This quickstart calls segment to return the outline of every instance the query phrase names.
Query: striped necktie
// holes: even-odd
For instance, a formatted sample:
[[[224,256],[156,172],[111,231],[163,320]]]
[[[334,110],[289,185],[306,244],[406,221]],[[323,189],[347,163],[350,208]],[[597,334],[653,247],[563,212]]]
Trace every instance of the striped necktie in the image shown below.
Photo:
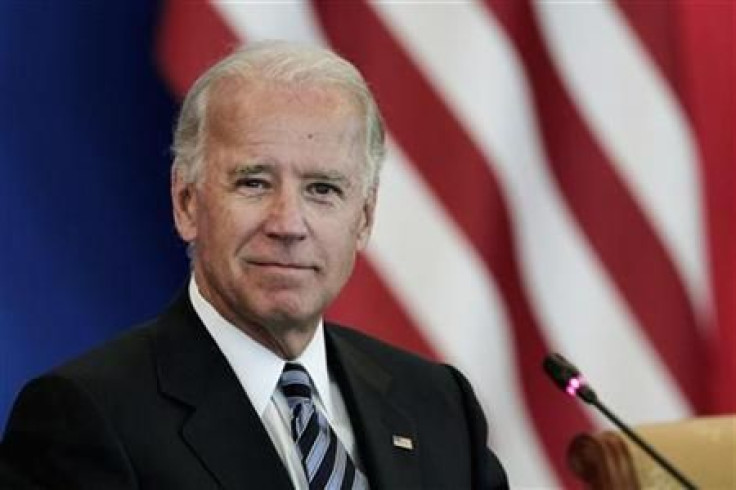
[[[286,398],[292,414],[291,432],[301,456],[310,490],[367,489],[368,485],[365,477],[354,465],[344,447],[331,428],[324,415],[318,410],[313,401],[311,379],[303,366],[293,363],[287,363],[279,380],[279,386]]]

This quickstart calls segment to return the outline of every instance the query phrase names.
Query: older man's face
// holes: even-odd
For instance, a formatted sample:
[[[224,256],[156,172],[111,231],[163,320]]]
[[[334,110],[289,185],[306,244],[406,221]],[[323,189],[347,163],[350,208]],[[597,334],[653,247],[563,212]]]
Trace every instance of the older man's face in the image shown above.
[[[195,245],[194,269],[200,292],[229,320],[244,329],[313,329],[324,309],[340,291],[352,271],[356,253],[366,242],[371,228],[375,199],[363,193],[363,162],[362,119],[356,105],[336,88],[300,87],[230,79],[219,82],[211,93],[204,168],[198,185],[187,185],[175,178],[173,188],[177,227],[182,237]]]

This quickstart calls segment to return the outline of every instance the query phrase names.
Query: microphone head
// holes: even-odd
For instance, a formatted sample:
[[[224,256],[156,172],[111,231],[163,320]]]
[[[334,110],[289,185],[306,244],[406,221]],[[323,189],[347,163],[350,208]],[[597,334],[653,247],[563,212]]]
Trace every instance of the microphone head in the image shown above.
[[[573,397],[578,396],[588,403],[594,403],[597,399],[595,392],[586,384],[585,380],[579,370],[571,363],[561,355],[557,353],[552,353],[545,358],[543,362],[543,369],[558,387]]]
[[[543,360],[543,369],[553,381],[560,389],[566,389],[569,382],[572,378],[581,375],[578,369],[561,355],[557,353],[551,353]]]

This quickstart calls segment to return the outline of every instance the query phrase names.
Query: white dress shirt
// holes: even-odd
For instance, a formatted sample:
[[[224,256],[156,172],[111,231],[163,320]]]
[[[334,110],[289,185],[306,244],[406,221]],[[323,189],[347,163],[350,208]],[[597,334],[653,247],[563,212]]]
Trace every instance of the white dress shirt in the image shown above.
[[[276,386],[286,362],[222,317],[209,302],[202,297],[192,276],[189,286],[189,294],[194,309],[228,362],[264,425],[297,490],[308,490],[308,484],[297,447],[291,436],[291,413],[285,397]],[[355,464],[362,472],[362,466],[358,457],[352,426],[339,388],[328,372],[325,345],[323,324],[321,319],[313,338],[299,357],[290,361],[303,365],[314,383],[314,398],[317,408],[323,413]]]

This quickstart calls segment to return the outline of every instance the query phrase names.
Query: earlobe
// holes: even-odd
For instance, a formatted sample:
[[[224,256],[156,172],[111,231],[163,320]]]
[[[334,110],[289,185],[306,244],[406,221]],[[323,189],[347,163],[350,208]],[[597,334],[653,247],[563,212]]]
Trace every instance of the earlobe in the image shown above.
[[[180,236],[185,242],[190,243],[195,239],[197,234],[196,219],[196,191],[193,184],[185,182],[184,180],[176,169],[172,169],[171,178],[171,194],[174,219],[176,228]]]

